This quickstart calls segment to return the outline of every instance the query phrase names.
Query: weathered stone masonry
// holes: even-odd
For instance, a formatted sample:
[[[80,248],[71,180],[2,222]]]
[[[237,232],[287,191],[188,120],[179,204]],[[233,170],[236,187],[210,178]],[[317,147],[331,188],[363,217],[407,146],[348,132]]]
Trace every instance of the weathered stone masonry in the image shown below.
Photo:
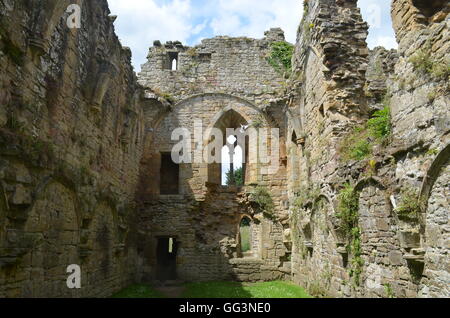
[[[414,69],[411,57],[421,49],[432,59],[433,69],[441,65],[448,69],[449,55],[448,4],[444,1],[410,1],[393,1],[392,10],[393,24],[399,40],[399,50],[388,52],[380,47],[369,53],[364,42],[367,28],[356,7],[356,1],[310,1],[306,3],[307,13],[299,29],[293,81],[294,89],[291,93],[290,114],[301,119],[295,128],[296,135],[306,136],[306,141],[298,151],[296,143],[290,143],[300,167],[292,167],[300,177],[289,183],[290,193],[297,191],[302,200],[291,194],[293,254],[292,263],[292,279],[318,293],[327,293],[334,296],[405,297],[448,297],[449,268],[448,243],[449,206],[448,161],[449,102],[448,95],[448,70],[446,77],[438,76],[437,72]],[[383,107],[387,100],[391,110],[392,137],[388,146],[376,147],[372,158],[360,161],[343,160],[339,148],[344,137],[359,123],[376,110]],[[348,241],[342,236],[337,215],[339,204],[338,194],[346,182],[353,184],[354,194],[359,199],[358,218],[360,249],[360,278],[356,284],[349,270],[354,268],[358,256],[348,252]],[[405,222],[396,214],[395,205],[400,205],[402,189],[411,189],[420,194],[422,206],[419,225]],[[428,13],[429,6],[433,6],[435,10]]]
[[[61,296],[106,296],[133,281],[133,250],[130,219],[133,211],[135,189],[138,181],[139,161],[143,148],[143,113],[138,87],[130,62],[131,52],[120,44],[114,32],[113,22],[106,1],[7,1],[0,2],[0,79],[1,83],[0,132],[0,297]],[[69,264],[81,264],[83,286],[81,290],[70,290],[65,286],[66,269]],[[81,29],[67,29],[65,9],[72,3],[78,3],[83,7]]]
[[[130,63],[131,52],[118,41],[106,1],[0,0],[0,297],[104,297],[134,282],[151,282],[175,279],[186,281],[230,280],[249,281],[287,279],[306,287],[312,294],[340,297],[450,297],[449,226],[449,104],[448,67],[450,60],[448,1],[393,0],[392,17],[399,44],[399,50],[367,49],[367,27],[354,0],[305,0],[305,14],[299,26],[291,74],[281,74],[268,63],[272,43],[285,40],[282,29],[270,29],[262,39],[219,37],[204,40],[195,47],[186,47],[181,42],[154,43],[140,74],[135,75]],[[277,174],[267,174],[267,164],[245,164],[245,186],[221,186],[220,165],[203,163],[173,165],[167,155],[177,142],[170,139],[173,129],[180,127],[196,130],[239,128],[243,125],[280,129],[280,151]],[[388,141],[375,145],[371,155],[361,160],[345,158],[342,146],[348,135],[386,105],[391,109],[391,133]],[[347,182],[356,201],[357,233],[344,233],[339,215],[342,204],[342,190]],[[405,190],[411,191],[421,210],[417,221],[403,218],[397,209],[405,199]],[[66,288],[66,267],[71,264],[82,265],[82,289],[73,291]],[[66,24],[68,5],[75,3],[82,7],[81,29],[69,29]],[[241,252],[239,225],[244,217],[251,222],[251,251]],[[270,215],[263,210],[255,193],[264,188],[274,203]],[[247,157],[258,151],[249,146]]]

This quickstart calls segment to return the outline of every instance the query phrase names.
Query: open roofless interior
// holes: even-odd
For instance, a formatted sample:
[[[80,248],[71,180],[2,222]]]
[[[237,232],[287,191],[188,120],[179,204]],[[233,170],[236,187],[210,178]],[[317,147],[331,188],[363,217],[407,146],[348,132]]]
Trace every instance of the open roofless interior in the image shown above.
[[[392,0],[392,21],[399,49],[367,48],[368,27],[355,0],[305,0],[304,15],[299,25],[296,43],[287,43],[282,29],[272,28],[258,38],[220,36],[206,39],[192,48],[177,41],[154,41],[142,70],[136,75],[131,64],[131,50],[121,44],[114,30],[115,16],[111,15],[106,0],[78,1],[80,25],[70,28],[67,22],[71,15],[69,0],[25,1],[0,1],[0,297],[108,297],[131,284],[179,284],[218,281],[247,283],[285,281],[304,287],[312,296],[353,297],[450,297],[449,218],[450,167],[449,72],[450,58],[448,25],[450,8],[447,0]],[[67,267],[74,264],[81,268],[81,288],[67,288]]]

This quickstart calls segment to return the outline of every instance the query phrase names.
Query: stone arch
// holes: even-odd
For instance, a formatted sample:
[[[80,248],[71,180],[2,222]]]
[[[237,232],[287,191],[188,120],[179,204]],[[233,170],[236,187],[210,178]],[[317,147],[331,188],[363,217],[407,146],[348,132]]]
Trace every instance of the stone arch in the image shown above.
[[[75,193],[59,182],[52,181],[47,184],[36,200],[29,212],[28,217],[24,230],[32,239],[31,250],[24,259],[31,259],[31,262],[26,262],[19,264],[20,268],[27,272],[32,270],[31,280],[23,288],[24,295],[38,295],[42,297],[69,296],[75,296],[77,291],[68,289],[63,278],[67,276],[66,267],[72,264],[79,264],[78,246],[80,242],[80,229],[75,204],[76,200]]]
[[[331,286],[339,286],[342,280],[346,279],[347,273],[345,267],[346,266],[344,258],[339,252],[337,248],[338,244],[329,219],[330,215],[334,214],[334,208],[332,202],[328,196],[324,194],[320,194],[310,203],[305,206],[306,211],[305,219],[309,218],[310,229],[311,233],[309,242],[307,237],[303,231],[303,243],[300,242],[302,250],[301,252],[303,260],[300,260],[300,267],[304,267],[303,271],[306,278],[305,285],[314,284],[318,288],[325,290],[330,290]]]
[[[238,257],[252,257],[256,255],[258,251],[257,245],[258,241],[258,234],[255,227],[256,226],[255,221],[250,215],[244,214],[239,217],[239,221],[237,225],[237,237],[236,241],[238,242]],[[243,224],[246,219],[248,222],[248,229],[245,234],[249,236],[247,238],[243,237],[244,233],[243,234]],[[248,250],[243,250],[243,239],[248,239]]]
[[[209,126],[206,131],[206,137],[204,140],[204,148],[213,140],[213,133],[212,129],[219,129],[222,134],[223,140],[219,142],[221,144],[220,151],[222,151],[222,147],[228,144],[227,139],[227,129],[231,128],[237,130],[243,126],[249,126],[249,122],[248,119],[232,106],[228,106],[214,116],[211,122],[212,126]],[[222,163],[211,162],[213,163],[208,163],[207,176],[207,182],[215,184],[221,184],[222,174]],[[244,182],[249,179],[247,172],[249,153],[249,146],[248,137],[244,137],[244,140],[239,140],[235,143],[240,143],[243,148],[243,158],[245,162],[243,164],[243,170]],[[212,158],[208,158],[208,162],[213,159]],[[208,152],[211,157],[213,155]]]
[[[404,249],[400,241],[399,236],[397,220],[392,212],[393,210],[386,188],[382,182],[376,177],[370,177],[359,181],[354,190],[358,194],[359,200],[358,214],[359,216],[358,224],[360,229],[361,257],[363,260],[361,279],[366,293],[369,297],[385,297],[384,285],[388,284],[394,288],[397,296],[401,297],[405,297],[408,289],[415,288],[410,285],[399,285],[395,278],[402,273],[409,273],[408,263],[404,258]]]
[[[31,8],[32,16],[31,14],[30,28],[35,32],[30,40],[30,46],[44,51],[48,48],[50,39],[55,29],[61,21],[62,18],[70,2],[66,0],[52,1],[47,0],[43,3],[35,3],[32,0]]]
[[[313,201],[313,210],[318,209],[318,204],[321,200],[326,201],[328,205],[328,210],[327,208],[328,213],[326,213],[326,222],[329,230],[332,236],[333,241],[336,243],[336,246],[341,246],[344,240],[343,236],[339,231],[339,227],[338,220],[336,212],[332,199],[327,195],[322,193]]]
[[[450,166],[449,145],[447,145],[438,155],[428,171],[422,187],[421,195],[423,199],[425,207],[425,214],[423,242],[424,255],[423,260],[423,276],[419,288],[419,296],[424,297],[450,297],[450,289],[447,282],[450,278],[449,270],[450,264],[448,253],[448,248],[446,248],[445,241],[449,234],[449,229],[450,221],[449,215],[450,207]]]
[[[422,184],[420,195],[424,204],[424,211],[426,211],[428,207],[428,201],[430,197],[433,187],[435,183],[442,171],[448,163],[450,156],[450,143],[441,150],[434,160],[427,172]]]
[[[119,245],[118,230],[117,222],[115,214],[115,209],[106,201],[100,201],[95,209],[95,213],[88,226],[88,234],[84,247],[87,258],[83,261],[86,274],[86,284],[91,286],[91,290],[95,290],[98,283],[106,278],[115,277],[120,273],[120,265],[116,256],[117,249]],[[93,296],[100,296],[102,291],[97,291],[101,293]]]

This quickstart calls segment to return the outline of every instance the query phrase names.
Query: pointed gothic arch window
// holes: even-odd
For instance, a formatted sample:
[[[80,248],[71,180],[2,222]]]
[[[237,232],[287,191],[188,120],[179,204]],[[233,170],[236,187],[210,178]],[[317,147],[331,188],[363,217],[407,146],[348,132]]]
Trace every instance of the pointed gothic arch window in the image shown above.
[[[244,129],[248,124],[244,117],[233,109],[224,113],[215,123],[214,127],[220,130],[222,134],[221,148],[217,150],[221,151],[219,163],[210,163],[208,166],[208,182],[215,184],[234,186],[240,186],[245,184],[245,180],[249,178],[247,169],[249,142],[248,138]]]

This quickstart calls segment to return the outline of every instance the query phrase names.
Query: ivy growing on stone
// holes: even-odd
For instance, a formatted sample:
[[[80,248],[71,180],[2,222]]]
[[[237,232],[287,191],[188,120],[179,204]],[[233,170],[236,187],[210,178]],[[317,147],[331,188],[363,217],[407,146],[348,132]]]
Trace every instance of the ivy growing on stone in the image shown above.
[[[388,143],[392,128],[391,119],[391,115],[388,96],[385,96],[384,105],[383,109],[376,111],[366,123],[356,128],[343,139],[340,147],[342,156],[344,160],[364,160],[372,154],[373,146],[379,144],[384,145]]]
[[[283,41],[278,42],[271,43],[271,51],[267,59],[268,63],[278,72],[281,73],[290,74],[292,69],[292,58],[294,50],[294,46],[290,43]]]
[[[361,257],[362,251],[361,246],[360,229],[358,224],[359,216],[358,210],[359,208],[359,193],[349,184],[345,184],[343,189],[340,192],[338,196],[338,213],[337,215],[340,220],[340,228],[350,243],[347,245],[347,250],[352,257],[350,264],[351,266],[349,273],[352,278],[353,276],[354,283],[359,287],[360,280],[360,276],[362,272],[362,267],[364,263],[363,259]]]

